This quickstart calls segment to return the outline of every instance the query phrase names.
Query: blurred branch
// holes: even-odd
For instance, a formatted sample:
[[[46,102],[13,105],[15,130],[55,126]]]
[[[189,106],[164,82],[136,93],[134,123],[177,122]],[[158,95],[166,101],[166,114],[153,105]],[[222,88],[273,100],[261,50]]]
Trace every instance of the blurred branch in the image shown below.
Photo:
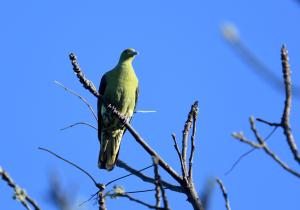
[[[218,183],[223,195],[225,202],[226,208],[227,210],[231,210],[230,203],[229,201],[227,192],[223,183],[219,178],[216,178],[217,183]]]
[[[29,204],[36,210],[41,210],[41,209],[38,205],[35,200],[30,197],[26,192],[26,191],[18,186],[4,169],[0,166],[0,175],[3,180],[12,188],[13,188],[15,194],[14,195],[14,199],[15,199],[19,200],[24,207],[28,210],[31,210]]]
[[[74,195],[62,190],[60,181],[57,175],[56,174],[52,174],[50,177],[49,184],[50,188],[48,197],[53,205],[55,205],[58,209],[63,210],[70,210],[72,209],[71,205],[72,207],[71,195]]]
[[[61,83],[57,81],[54,81],[54,83],[61,87],[66,91],[78,97],[90,110],[92,114],[96,121],[98,121],[97,115],[96,114],[93,109],[93,108],[86,99],[74,91],[66,87]]]
[[[283,87],[282,83],[281,78],[275,75],[271,69],[270,69],[248,48],[246,46],[241,40],[238,34],[236,26],[230,23],[225,23],[221,28],[222,35],[225,40],[229,45],[229,46],[233,48],[236,53],[238,53],[239,57],[245,61],[251,68],[252,66],[251,70],[272,87],[278,91],[282,92],[282,87]],[[298,98],[300,97],[300,87],[295,85],[293,86],[294,92],[294,96]]]

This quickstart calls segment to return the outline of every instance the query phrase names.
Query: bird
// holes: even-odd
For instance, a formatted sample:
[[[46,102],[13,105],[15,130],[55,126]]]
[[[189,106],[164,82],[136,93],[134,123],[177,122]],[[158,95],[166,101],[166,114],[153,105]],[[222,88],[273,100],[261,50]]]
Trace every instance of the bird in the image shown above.
[[[139,91],[138,79],[133,68],[132,63],[136,55],[138,54],[136,50],[132,48],[128,48],[123,51],[116,66],[111,70],[107,72],[102,76],[99,87],[99,93],[102,99],[98,99],[97,105],[98,117],[98,137],[100,144],[100,151],[98,161],[98,168],[110,171],[114,168],[118,157],[122,138],[126,129],[123,122],[116,116],[109,111],[106,107],[109,104],[114,107],[130,122],[136,108]]]

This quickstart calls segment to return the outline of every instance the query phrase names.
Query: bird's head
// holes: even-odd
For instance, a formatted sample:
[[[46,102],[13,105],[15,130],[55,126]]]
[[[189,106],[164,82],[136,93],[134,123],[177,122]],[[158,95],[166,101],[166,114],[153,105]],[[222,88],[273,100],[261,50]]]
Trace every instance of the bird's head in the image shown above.
[[[121,54],[120,58],[120,62],[128,61],[132,61],[134,58],[138,53],[135,49],[131,48],[127,48],[129,49],[125,49]]]

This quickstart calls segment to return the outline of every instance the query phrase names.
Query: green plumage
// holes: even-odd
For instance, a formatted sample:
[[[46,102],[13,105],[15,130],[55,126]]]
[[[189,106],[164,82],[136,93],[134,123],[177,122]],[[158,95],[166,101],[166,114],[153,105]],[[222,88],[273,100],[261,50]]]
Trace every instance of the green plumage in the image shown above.
[[[99,92],[103,97],[105,103],[113,105],[121,113],[130,120],[134,112],[138,96],[138,80],[132,66],[132,62],[137,52],[133,49],[130,48],[123,51],[121,55],[118,63],[115,68],[103,75],[100,83]],[[100,100],[98,100],[98,137],[101,145],[98,163],[98,167],[103,169],[112,170],[116,162],[118,155],[122,137],[125,131],[125,127],[119,119],[108,111]]]

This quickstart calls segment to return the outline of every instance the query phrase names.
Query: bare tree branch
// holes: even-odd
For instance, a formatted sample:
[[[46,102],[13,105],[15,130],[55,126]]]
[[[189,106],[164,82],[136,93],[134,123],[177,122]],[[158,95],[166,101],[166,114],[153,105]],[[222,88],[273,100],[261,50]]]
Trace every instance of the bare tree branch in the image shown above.
[[[109,181],[106,185],[107,186],[115,182],[124,178],[126,178],[132,175],[135,175],[136,173],[140,173],[145,170],[150,168],[154,166],[153,165],[149,165],[151,166],[148,166],[144,168],[134,172],[130,172],[130,174],[125,175],[113,180]]]
[[[193,104],[193,110],[192,108],[193,114],[193,126],[191,138],[191,150],[189,160],[189,164],[188,179],[192,181],[193,179],[192,174],[193,160],[195,149],[195,145],[196,129],[196,125],[198,114],[198,102],[195,102],[194,106]]]
[[[153,158],[154,168],[154,169],[155,187],[155,197],[156,201],[155,205],[158,209],[160,206],[160,198],[161,194],[160,183],[160,177],[158,171],[157,161],[154,156]]]
[[[184,168],[184,172],[183,175],[184,179],[186,179],[188,175],[187,165],[186,156],[187,151],[188,143],[189,130],[191,129],[193,121],[193,115],[195,107],[199,106],[197,100],[192,106],[190,111],[188,115],[188,117],[185,123],[184,128],[182,132],[183,137],[182,138],[182,152],[181,152],[183,163]]]
[[[54,83],[61,87],[66,91],[78,97],[90,110],[92,114],[96,121],[98,121],[97,115],[96,114],[94,110],[93,109],[93,108],[86,99],[74,91],[66,87],[61,83],[57,81],[54,81]]]
[[[28,210],[31,210],[30,205],[29,207],[28,203],[36,210],[41,210],[36,201],[29,196],[24,189],[20,188],[13,180],[5,170],[0,166],[0,175],[3,180],[14,190],[15,194],[14,193],[14,198],[20,201],[23,206]]]
[[[231,210],[230,203],[229,201],[227,192],[223,183],[219,178],[216,178],[217,183],[218,183],[223,195],[225,202],[226,208],[227,210]]]
[[[160,201],[160,190],[162,195],[164,205],[164,209],[166,210],[170,210],[169,206],[168,201],[164,187],[163,187],[161,182],[161,178],[158,171],[158,160],[154,157],[153,156],[154,170],[155,181],[156,191],[156,206],[159,207]]]

